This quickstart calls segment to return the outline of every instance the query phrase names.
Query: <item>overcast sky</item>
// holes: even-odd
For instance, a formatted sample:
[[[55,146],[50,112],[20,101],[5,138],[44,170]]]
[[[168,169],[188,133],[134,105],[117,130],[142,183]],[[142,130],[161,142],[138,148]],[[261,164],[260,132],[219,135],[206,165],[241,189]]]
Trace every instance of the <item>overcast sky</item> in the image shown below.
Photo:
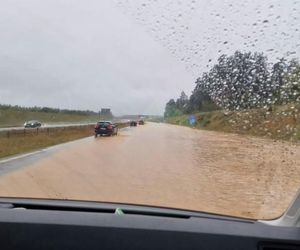
[[[299,16],[299,1],[295,0],[280,1],[262,0],[243,1],[235,0],[230,1],[194,0],[171,1],[103,0],[0,0],[0,103],[27,106],[48,106],[61,108],[98,110],[103,107],[110,107],[114,114],[162,114],[165,104],[170,98],[179,96],[181,89],[191,94],[196,78],[211,66],[222,53],[231,54],[235,49],[266,52],[272,59],[283,56],[299,57],[300,47]]]

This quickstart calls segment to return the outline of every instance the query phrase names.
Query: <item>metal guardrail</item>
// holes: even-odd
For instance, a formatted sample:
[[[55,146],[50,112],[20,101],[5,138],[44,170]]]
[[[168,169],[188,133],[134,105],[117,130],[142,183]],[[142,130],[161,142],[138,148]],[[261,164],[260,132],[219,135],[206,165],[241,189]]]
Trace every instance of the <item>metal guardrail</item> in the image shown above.
[[[49,127],[29,128],[14,128],[0,131],[0,139],[3,138],[19,137],[24,136],[22,137],[28,136],[32,136],[37,135],[35,136],[42,135],[49,135],[54,134],[57,132],[61,132],[65,130],[67,131],[72,130],[90,129],[91,131],[91,135],[94,131],[94,128],[95,124],[83,124],[81,125],[70,125],[62,126],[60,125],[56,127],[54,126]],[[118,127],[121,128],[129,126],[129,122],[117,122]]]

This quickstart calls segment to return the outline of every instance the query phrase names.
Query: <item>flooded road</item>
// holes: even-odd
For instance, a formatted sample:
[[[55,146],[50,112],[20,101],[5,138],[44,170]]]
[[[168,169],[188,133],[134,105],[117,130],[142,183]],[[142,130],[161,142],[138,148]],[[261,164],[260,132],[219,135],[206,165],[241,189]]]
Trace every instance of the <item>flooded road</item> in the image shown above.
[[[207,131],[202,131],[173,125],[149,123],[147,125],[124,129],[117,137],[107,137],[89,138],[62,145],[51,153],[31,161],[23,161],[26,166],[0,176],[0,196],[87,200],[103,201],[140,204],[179,208],[253,218],[268,219],[276,217],[282,214],[300,187],[300,146],[285,142],[276,142],[271,140]],[[0,163],[0,167],[4,168],[6,163]]]

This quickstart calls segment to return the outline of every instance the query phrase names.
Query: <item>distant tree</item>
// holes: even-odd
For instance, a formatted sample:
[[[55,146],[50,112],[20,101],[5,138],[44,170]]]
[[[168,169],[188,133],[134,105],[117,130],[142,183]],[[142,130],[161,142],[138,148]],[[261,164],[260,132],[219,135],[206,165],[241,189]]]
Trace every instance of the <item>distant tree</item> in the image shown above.
[[[284,83],[281,87],[280,94],[281,94],[281,98],[284,103],[291,102],[295,101],[300,102],[300,66],[299,61],[298,61],[294,59],[289,62],[287,69],[287,73],[285,75],[284,79]]]
[[[74,110],[62,109],[46,107],[36,107],[38,106],[30,107],[22,107],[17,105],[13,106],[12,105],[0,104],[0,110],[8,110],[8,109],[16,111],[21,111],[19,112],[26,111],[36,112],[53,113],[74,114],[81,115],[93,115],[97,114],[96,112],[88,110],[84,111],[80,110]]]
[[[187,95],[186,95],[184,91],[182,91],[180,96],[176,101],[176,108],[180,111],[184,113],[186,110],[188,105],[189,99]]]
[[[275,104],[284,104],[295,101],[300,101],[300,66],[298,61],[294,59],[288,62],[283,58],[273,65],[271,73],[271,81],[273,89],[273,98]]]
[[[217,105],[222,108],[232,110],[237,110],[265,106],[268,102],[272,87],[269,80],[269,74],[267,64],[267,59],[262,53],[244,53],[237,51],[231,56],[222,55],[218,60],[218,63],[212,68],[208,74],[205,74],[197,80],[197,88],[201,89],[206,92]]]
[[[275,103],[280,103],[282,102],[281,93],[282,86],[285,85],[285,78],[287,73],[288,65],[286,59],[282,58],[278,61],[278,62],[274,64],[271,70],[271,83],[273,87],[272,95],[272,99],[274,102]]]
[[[202,88],[207,80],[206,74],[204,74],[202,78],[198,78],[197,82],[195,83],[197,84],[191,95],[189,99],[188,108],[187,110],[189,114],[190,113],[196,111],[209,111],[216,110],[219,108],[218,107],[213,101],[209,95],[205,88]]]
[[[209,72],[205,72],[202,76],[197,79],[196,86],[189,99],[183,91],[180,97],[175,102],[172,98],[168,103],[167,102],[165,116],[171,116],[182,113],[190,113],[196,111],[208,111],[215,110],[219,108],[227,110],[241,110],[255,108],[269,108],[274,104],[283,104],[291,102],[300,102],[300,63],[295,59],[287,61],[284,57],[270,67],[266,56],[261,53],[252,53],[250,52],[244,53],[237,51],[231,56],[223,55],[219,57],[217,64],[213,66]]]
[[[165,109],[164,117],[169,117],[176,116],[182,114],[182,112],[177,109],[176,103],[174,99],[170,99],[167,103]]]

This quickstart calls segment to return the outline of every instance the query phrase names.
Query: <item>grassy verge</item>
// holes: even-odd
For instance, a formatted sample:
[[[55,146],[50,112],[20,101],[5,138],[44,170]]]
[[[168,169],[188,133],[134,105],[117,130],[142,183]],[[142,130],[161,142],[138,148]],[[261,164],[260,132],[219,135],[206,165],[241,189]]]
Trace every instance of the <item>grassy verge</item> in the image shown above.
[[[61,113],[41,112],[24,111],[10,110],[0,110],[0,127],[4,127],[23,126],[24,122],[30,120],[38,120],[43,123],[56,123],[54,124],[61,123],[75,123],[94,122],[100,119],[98,115],[90,115],[68,114]]]
[[[78,139],[93,135],[93,130],[88,127],[84,128],[73,128],[62,130],[58,130],[49,134],[45,134],[47,133],[37,135],[35,134],[29,134],[25,136],[21,135],[9,138],[0,138],[0,158],[22,153],[24,153],[39,149],[58,144]]]
[[[6,133],[0,134],[0,158],[11,156],[17,154],[25,153],[66,142],[72,141],[78,139],[94,135],[94,126],[80,126],[76,127],[72,127],[44,129],[39,129],[37,134],[37,129],[27,130],[26,134],[22,133],[23,129],[20,131],[21,133],[13,133],[8,137],[4,135]],[[121,123],[117,125],[119,129],[129,126],[128,123]]]
[[[194,113],[197,119],[196,129],[204,129],[217,131],[234,133],[250,135],[268,137],[274,139],[278,139],[296,141],[300,141],[300,104],[293,105],[289,105],[273,107],[272,110],[267,111],[262,109],[256,109],[238,112],[227,112],[219,111]],[[165,122],[178,125],[189,126],[188,119],[189,115],[184,115],[165,119]]]

